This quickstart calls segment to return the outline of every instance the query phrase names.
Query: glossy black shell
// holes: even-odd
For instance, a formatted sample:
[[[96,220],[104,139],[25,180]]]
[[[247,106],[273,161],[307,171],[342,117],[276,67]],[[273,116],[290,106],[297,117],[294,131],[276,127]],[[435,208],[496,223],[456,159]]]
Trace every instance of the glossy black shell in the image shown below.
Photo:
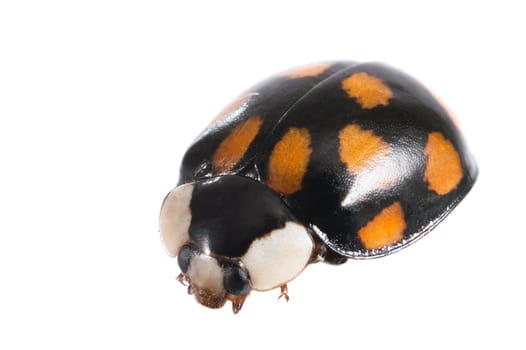
[[[191,182],[223,174],[237,175],[251,178],[265,184],[268,178],[268,164],[273,148],[292,127],[307,129],[310,133],[312,151],[300,191],[290,194],[280,194],[283,201],[298,220],[313,230],[331,249],[349,258],[365,258],[382,256],[401,249],[427,233],[447,215],[471,189],[477,176],[477,168],[461,134],[445,109],[426,88],[409,76],[391,67],[375,63],[336,62],[323,72],[313,76],[295,77],[285,74],[279,74],[249,89],[250,97],[244,104],[204,131],[187,150],[181,167],[180,184]],[[367,181],[350,172],[339,155],[339,132],[350,123],[379,136],[392,147],[393,160],[404,170],[401,180],[395,185],[388,188],[368,188]],[[439,132],[452,144],[460,158],[462,177],[454,189],[445,194],[439,194],[429,188],[425,175],[427,156],[424,151],[431,132]],[[395,202],[399,203],[405,215],[405,227],[402,240],[379,249],[366,248],[357,233],[385,208]],[[262,117],[263,122],[255,138],[239,161],[232,169],[222,173],[214,170],[212,159],[214,152],[237,125],[256,115]],[[342,88],[342,81],[355,73],[365,73],[379,79],[391,89],[392,95],[388,104],[365,109]],[[356,191],[360,193],[354,200],[345,202]]]

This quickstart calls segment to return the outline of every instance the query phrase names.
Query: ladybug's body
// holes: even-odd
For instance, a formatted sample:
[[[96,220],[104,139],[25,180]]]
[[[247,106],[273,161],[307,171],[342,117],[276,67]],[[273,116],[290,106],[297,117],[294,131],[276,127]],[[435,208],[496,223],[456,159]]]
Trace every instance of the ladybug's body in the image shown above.
[[[169,254],[179,257],[179,263],[192,291],[205,306],[220,307],[227,298],[232,300],[236,312],[251,289],[264,290],[285,285],[309,263],[321,260],[338,264],[349,258],[379,257],[403,248],[428,232],[448,214],[468,192],[475,181],[477,170],[458,129],[442,105],[421,85],[403,73],[382,65],[342,62],[307,66],[278,75],[250,89],[220,114],[187,151],[182,164],[179,186],[168,195],[161,212],[161,232]],[[198,265],[223,276],[221,282],[196,271]],[[210,287],[197,286],[203,279],[207,280]]]

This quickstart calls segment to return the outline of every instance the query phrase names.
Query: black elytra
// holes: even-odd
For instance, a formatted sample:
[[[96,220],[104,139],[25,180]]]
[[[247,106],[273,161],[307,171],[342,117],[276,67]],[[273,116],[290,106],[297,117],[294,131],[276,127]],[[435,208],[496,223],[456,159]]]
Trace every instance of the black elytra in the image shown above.
[[[254,240],[292,220],[303,224],[325,244],[333,257],[366,258],[378,257],[400,250],[424,235],[449,214],[473,186],[479,171],[458,128],[445,109],[425,87],[409,76],[391,67],[376,63],[332,62],[324,65],[319,73],[293,74],[281,73],[258,84],[247,91],[247,99],[240,107],[228,113],[202,133],[187,150],[182,163],[179,184],[196,183],[191,202],[192,220],[189,234],[194,242],[218,255],[240,257]],[[271,186],[272,158],[278,144],[293,128],[309,134],[306,170],[301,171],[298,190],[284,192]],[[246,121],[257,116],[261,121],[253,137],[244,135],[248,141],[232,151],[231,165],[225,169],[214,164],[214,156],[218,149],[233,132]],[[350,126],[368,143],[364,147],[365,166],[357,166],[354,170],[344,161],[345,149],[342,130]],[[391,226],[402,235],[398,238],[388,237],[387,243],[378,243],[375,230]],[[350,93],[342,83],[351,76],[369,79],[370,86],[353,85]],[[281,165],[281,173],[294,179],[291,170]],[[392,182],[380,181],[395,172]]]

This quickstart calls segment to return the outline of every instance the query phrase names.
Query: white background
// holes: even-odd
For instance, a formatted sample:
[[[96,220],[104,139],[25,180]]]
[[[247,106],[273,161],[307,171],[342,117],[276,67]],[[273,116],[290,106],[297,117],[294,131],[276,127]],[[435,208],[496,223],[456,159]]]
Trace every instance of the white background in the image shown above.
[[[358,1],[280,2],[94,1],[1,1],[0,8],[0,349],[178,349],[190,348],[269,349],[283,348],[364,349],[373,348],[428,349],[525,348],[525,286],[524,140],[525,96],[524,11],[512,2],[390,2]],[[415,76],[439,94],[456,113],[480,168],[480,177],[472,192],[435,231],[417,244],[390,257],[369,261],[352,261],[340,267],[313,265],[289,285],[291,302],[277,301],[278,291],[251,294],[240,314],[233,316],[229,307],[212,311],[197,304],[174,279],[179,272],[176,261],[167,257],[158,239],[157,220],[161,201],[177,180],[179,162],[187,146],[215,114],[237,94],[264,77],[288,67],[328,59],[374,60],[386,62]]]

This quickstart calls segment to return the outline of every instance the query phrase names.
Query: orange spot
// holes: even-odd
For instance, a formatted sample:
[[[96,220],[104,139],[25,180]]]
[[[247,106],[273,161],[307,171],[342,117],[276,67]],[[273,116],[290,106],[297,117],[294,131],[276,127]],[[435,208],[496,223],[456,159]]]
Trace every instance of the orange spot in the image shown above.
[[[232,170],[243,156],[258,133],[263,121],[261,117],[257,116],[249,119],[243,122],[232,130],[231,132],[220,144],[213,155],[212,162],[215,171],[222,173]]]
[[[267,184],[276,191],[285,194],[291,194],[301,189],[303,178],[307,169],[310,156],[312,151],[310,147],[311,140],[310,135],[307,129],[291,128],[274,147],[269,160],[268,173],[268,180]]]
[[[248,93],[243,95],[242,95],[237,98],[225,107],[209,124],[210,126],[229,116],[238,111],[247,107],[249,99],[257,93]]]
[[[459,155],[450,141],[445,138],[441,132],[430,132],[424,152],[427,157],[426,170],[425,169],[424,180],[429,184],[428,188],[440,195],[446,194],[456,188],[463,176],[463,172]]]
[[[346,164],[349,171],[354,173],[358,173],[374,164],[374,161],[380,156],[387,156],[390,152],[390,146],[381,139],[381,137],[377,136],[370,130],[364,130],[355,124],[350,124],[343,128],[339,134],[339,141],[340,145],[339,149],[340,159]]]
[[[380,105],[388,106],[388,102],[392,95],[392,91],[382,80],[363,72],[359,73],[355,73],[342,81],[342,87],[347,93],[350,98],[355,98],[362,108],[366,109],[370,109]]]
[[[295,78],[312,77],[317,76],[321,74],[330,68],[331,64],[321,63],[317,64],[312,64],[291,69],[285,73],[290,78],[297,79]]]
[[[406,224],[403,210],[399,202],[396,202],[385,208],[362,228],[357,232],[365,248],[369,250],[376,249],[380,249],[395,244],[403,239],[403,233],[406,227]]]

